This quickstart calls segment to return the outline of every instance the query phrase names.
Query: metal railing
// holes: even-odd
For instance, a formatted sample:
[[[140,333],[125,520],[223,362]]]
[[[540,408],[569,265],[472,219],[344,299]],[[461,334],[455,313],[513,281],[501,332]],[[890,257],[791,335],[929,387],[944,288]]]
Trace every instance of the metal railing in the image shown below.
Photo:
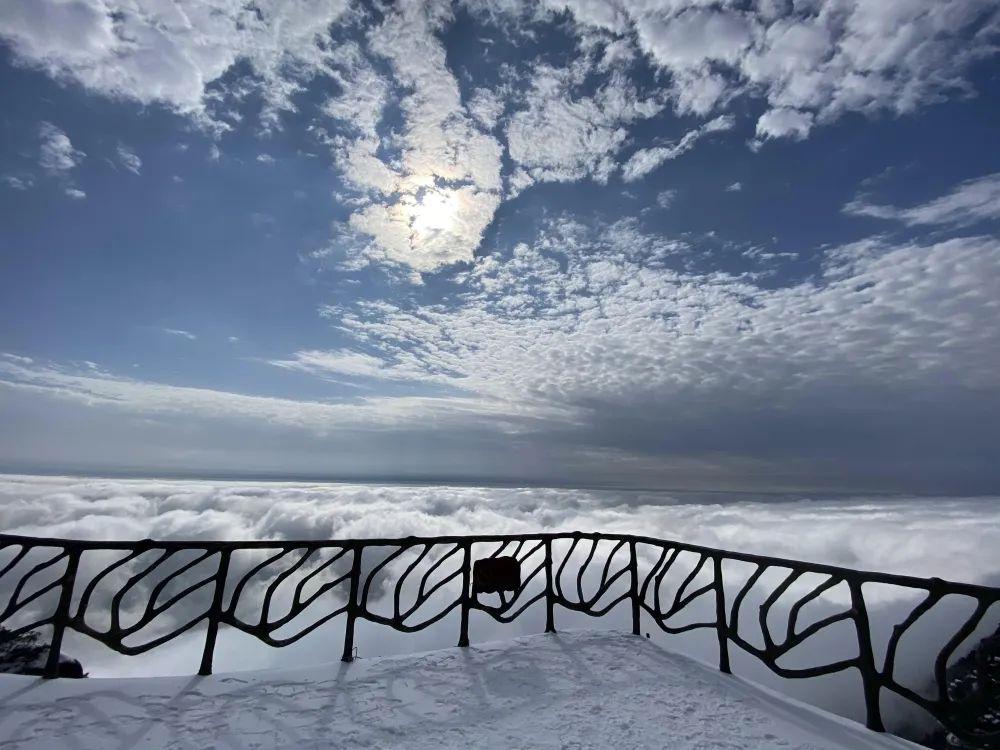
[[[639,635],[644,615],[669,635],[708,628],[717,634],[720,671],[729,673],[731,645],[753,656],[783,678],[809,678],[855,669],[860,674],[869,729],[884,731],[881,707],[883,693],[892,693],[925,710],[951,732],[968,738],[966,728],[955,725],[948,687],[948,662],[978,629],[988,626],[987,614],[1000,600],[1000,588],[880,573],[716,549],[642,536],[577,532],[567,533],[325,541],[182,542],[178,541],[97,542],[0,535],[0,623],[12,636],[50,626],[52,635],[44,675],[57,676],[64,633],[69,629],[90,637],[121,654],[135,655],[157,648],[204,622],[206,630],[199,674],[211,674],[219,626],[235,628],[275,647],[286,646],[334,619],[344,617],[343,661],[353,660],[356,622],[362,620],[409,632],[423,630],[459,609],[458,646],[468,646],[470,612],[481,612],[502,623],[510,622],[544,600],[546,632],[555,632],[556,607],[599,617],[627,601],[631,610],[632,632]],[[972,613],[956,618],[941,649],[926,657],[931,697],[896,679],[899,642],[946,597],[968,599]],[[798,666],[778,663],[803,644],[840,624],[850,628],[857,653],[823,663]],[[895,586],[899,602],[916,595],[906,614],[876,646],[865,586]],[[513,557],[521,571],[512,590],[484,596],[472,578],[475,560]],[[760,638],[746,633],[744,614],[755,603]],[[802,611],[811,606],[824,614],[800,628]],[[131,643],[148,630],[156,636]],[[92,622],[103,612],[106,626]]]

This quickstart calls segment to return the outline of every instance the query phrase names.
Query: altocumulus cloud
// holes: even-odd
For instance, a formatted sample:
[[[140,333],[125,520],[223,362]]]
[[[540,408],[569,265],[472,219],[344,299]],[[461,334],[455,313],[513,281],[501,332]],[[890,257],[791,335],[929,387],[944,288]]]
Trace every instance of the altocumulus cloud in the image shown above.
[[[971,236],[926,243],[893,243],[878,237],[827,251],[816,275],[782,287],[760,284],[760,270],[742,274],[688,270],[689,241],[644,234],[630,220],[597,227],[567,219],[554,221],[533,244],[519,244],[510,255],[485,255],[457,279],[465,290],[458,305],[401,305],[384,302],[329,306],[326,313],[339,330],[356,338],[373,378],[417,380],[502,402],[542,405],[566,416],[567,429],[577,440],[647,455],[705,457],[711,452],[756,459],[811,462],[817,471],[847,467],[877,483],[879,474],[927,474],[909,463],[920,454],[958,482],[971,481],[976,470],[965,460],[990,440],[971,413],[993,408],[1000,343],[990,323],[1000,289],[995,269],[1000,259],[1000,244],[993,236]],[[341,350],[327,360],[315,351],[301,352],[290,362],[301,368],[347,374],[347,355]],[[854,416],[866,410],[873,418],[861,423]]]
[[[32,438],[10,436],[5,454],[27,460],[33,451],[54,461],[95,460],[109,466],[149,467],[169,458],[197,468],[278,468],[287,470],[440,476],[459,467],[467,475],[531,479],[547,471],[549,481],[654,483],[660,486],[715,486],[867,488],[981,492],[996,480],[995,467],[979,458],[995,441],[1000,342],[993,321],[1000,292],[1000,241],[986,234],[925,241],[892,241],[880,236],[824,251],[812,275],[786,285],[768,285],[768,257],[747,255],[758,267],[740,274],[690,266],[689,257],[701,241],[647,234],[633,220],[587,224],[557,216],[532,243],[482,256],[449,281],[462,291],[449,305],[357,300],[325,307],[322,314],[355,345],[332,350],[305,349],[270,364],[365,387],[393,382],[406,391],[320,402],[168,385],[56,364],[0,359],[0,387],[32,397],[3,405],[11,421],[22,420]],[[95,442],[44,428],[54,408],[69,409],[104,439]],[[141,448],[153,433],[143,417],[156,416],[157,445],[177,432],[174,453]],[[199,444],[178,437],[195,425],[207,426]],[[945,197],[911,211],[931,212]]]
[[[501,204],[535,183],[589,179],[604,183],[615,173],[635,181],[687,150],[707,133],[731,127],[739,99],[757,99],[765,108],[756,122],[755,149],[772,139],[799,139],[846,114],[910,113],[943,98],[972,92],[967,70],[993,52],[999,21],[989,0],[827,2],[805,7],[768,3],[753,4],[548,2],[544,3],[398,3],[376,17],[361,4],[304,0],[254,10],[221,0],[131,3],[88,0],[71,5],[53,0],[11,0],[0,9],[0,32],[20,62],[103,95],[165,105],[217,134],[235,128],[227,105],[254,89],[263,100],[260,122],[265,131],[283,127],[282,113],[296,112],[295,96],[321,75],[339,84],[310,130],[326,145],[353,194],[356,208],[337,230],[333,245],[352,235],[345,263],[395,263],[411,270],[411,279],[472,258]],[[527,59],[503,66],[499,79],[464,96],[447,60],[442,36],[462,13],[513,43],[530,40],[557,24],[579,42],[570,58]],[[703,120],[677,142],[636,148],[629,131],[665,110]],[[253,73],[233,83],[225,77],[241,63]],[[398,100],[398,128],[386,106]],[[150,66],[145,61],[154,53],[165,64]],[[653,76],[636,73],[639,59]]]

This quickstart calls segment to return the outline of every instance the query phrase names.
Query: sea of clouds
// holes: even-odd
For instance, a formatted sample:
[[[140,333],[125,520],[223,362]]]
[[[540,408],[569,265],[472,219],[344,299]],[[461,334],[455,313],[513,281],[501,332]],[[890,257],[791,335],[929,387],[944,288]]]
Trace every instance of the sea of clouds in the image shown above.
[[[106,540],[155,539],[227,540],[364,538],[555,531],[598,531],[641,534],[733,550],[895,573],[981,583],[1000,583],[1000,498],[815,496],[542,488],[420,486],[284,482],[235,482],[145,479],[110,479],[0,475],[0,528],[11,534]]]
[[[758,495],[591,489],[349,484],[292,482],[113,479],[0,475],[0,529],[9,534],[104,540],[158,539],[221,540],[377,538],[466,534],[595,531],[641,534],[728,549],[871,570],[1000,586],[1000,498]],[[286,649],[273,650],[241,634],[222,632],[216,656],[217,671],[308,664],[340,657],[342,625],[333,622]],[[196,672],[204,635],[195,631],[142,657],[124,660],[84,637],[69,635],[67,649],[82,657],[93,676]],[[745,654],[735,653],[733,670],[849,716],[863,716],[852,674],[809,682],[782,683]],[[436,626],[409,636],[361,622],[357,639],[360,657],[454,646],[457,625],[451,614]],[[911,678],[920,690],[928,654],[946,640],[968,607],[956,601],[936,612],[900,653],[900,674]],[[875,629],[884,635],[915,603],[911,593],[875,588],[865,592]],[[472,642],[542,630],[544,608],[537,605],[512,625],[501,626],[474,612]],[[812,651],[795,655],[800,664],[842,652],[847,657],[854,637],[847,622],[811,643]],[[607,617],[594,620],[558,610],[557,627],[631,627],[628,606],[622,604]],[[643,627],[666,644],[710,662],[716,659],[712,632],[689,638],[660,638],[651,622]],[[845,605],[835,589],[819,603],[812,621]],[[897,726],[915,718],[889,701]],[[751,604],[764,600],[766,589],[751,595]],[[998,612],[991,612],[985,628],[995,627]]]

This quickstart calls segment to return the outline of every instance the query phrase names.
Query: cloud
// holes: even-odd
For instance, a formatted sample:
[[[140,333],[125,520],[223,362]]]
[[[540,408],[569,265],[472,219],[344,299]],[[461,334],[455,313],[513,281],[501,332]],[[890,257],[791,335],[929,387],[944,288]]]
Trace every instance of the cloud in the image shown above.
[[[335,66],[332,76],[342,89],[338,94],[327,99],[323,107],[324,113],[334,119],[342,122],[345,127],[370,139],[378,139],[377,128],[391,91],[391,83],[377,71],[366,55],[361,46],[355,42],[349,42],[340,46],[334,53]]]
[[[668,9],[664,14],[651,13],[640,18],[636,29],[642,47],[662,66],[672,70],[701,70],[707,62],[734,64],[738,62],[752,42],[753,18],[747,14],[701,7],[694,6],[672,15]]]
[[[791,137],[798,140],[804,139],[809,133],[813,124],[814,116],[810,113],[788,108],[774,108],[763,114],[758,120],[756,126],[756,133],[759,141],[771,138]]]
[[[161,103],[186,114],[207,120],[206,95],[208,86],[219,79],[239,61],[246,61],[255,75],[266,104],[262,118],[273,123],[278,111],[295,109],[290,97],[300,88],[298,81],[323,70],[328,53],[325,38],[328,27],[343,16],[347,3],[305,0],[258,9],[225,0],[136,3],[98,0],[80,0],[71,4],[54,0],[11,0],[0,7],[0,36],[7,41],[19,62],[44,70],[53,77],[72,80],[93,91],[110,97],[131,99],[144,104]]]
[[[674,189],[668,189],[657,192],[656,201],[658,206],[663,209],[667,209],[672,205],[676,198],[678,191]]]
[[[123,144],[119,144],[116,151],[119,162],[124,168],[136,175],[140,175],[142,164],[142,160],[133,150]]]
[[[654,491],[385,485],[339,483],[118,479],[0,475],[0,524],[7,533],[87,539],[334,539],[581,530],[642,534],[729,549],[895,573],[985,583],[1000,574],[1000,522],[998,507],[993,498],[861,497],[805,500],[791,496],[742,497]],[[981,519],[971,529],[969,518]]]
[[[464,102],[454,76],[448,68],[438,34],[450,17],[447,12],[402,5],[369,34],[368,53],[352,42],[339,58],[337,78],[344,89],[323,108],[348,133],[331,136],[329,142],[348,182],[359,190],[376,192],[375,208],[355,217],[354,228],[370,233],[382,248],[390,247],[396,261],[412,250],[405,244],[405,226],[413,220],[406,208],[421,187],[454,187],[466,181],[482,193],[500,190],[501,146],[489,132],[503,124],[515,172],[507,176],[507,198],[536,181],[575,179],[590,175],[602,181],[616,167],[610,156],[622,145],[625,133],[620,126],[657,113],[663,105],[638,96],[635,86],[616,70],[595,95],[580,95],[588,72],[598,64],[589,56],[559,68],[544,64],[528,63],[528,92],[518,95],[511,80],[495,88],[477,88]],[[402,99],[404,135],[387,144],[377,130],[390,88],[411,92]],[[445,254],[469,258],[479,239],[474,232]],[[393,76],[391,81],[375,71],[370,56],[389,59]],[[387,146],[401,149],[394,160],[383,155]],[[509,109],[515,111],[501,123],[501,116]],[[483,194],[480,206],[493,201]]]
[[[264,10],[227,1],[136,4],[87,0],[69,4],[48,0],[13,0],[0,11],[0,32],[19,62],[109,96],[165,105],[218,132],[234,127],[224,115],[251,92],[263,97],[261,126],[272,129],[304,100],[298,96],[320,76],[331,83],[305,128],[327,148],[341,175],[352,215],[343,222],[360,240],[343,251],[345,263],[380,262],[399,267],[413,282],[456,263],[471,262],[501,203],[538,182],[606,181],[617,172],[634,181],[684,152],[706,134],[733,128],[737,99],[763,101],[752,148],[778,138],[805,139],[812,128],[832,122],[847,112],[905,114],[947,97],[970,95],[969,68],[993,52],[999,20],[987,0],[824,2],[806,6],[768,3],[744,7],[696,2],[636,3],[553,2],[537,8],[468,6],[482,33],[531,38],[571,13],[577,42],[559,54],[520,59],[501,66],[489,84],[459,81],[464,74],[446,56],[442,37],[456,20],[448,4],[399,3],[378,17],[340,3],[300,0]],[[629,151],[639,123],[658,117],[672,104],[675,112],[708,120],[675,143],[653,144]],[[455,209],[445,227],[435,211],[422,211],[424,196]],[[208,158],[221,158],[214,143]],[[651,64],[654,76],[638,73]]]
[[[372,238],[370,244],[357,250],[353,260],[376,258],[426,273],[457,262],[470,261],[500,202],[501,144],[484,131],[463,105],[457,81],[448,68],[444,47],[436,34],[446,19],[439,10],[409,3],[392,10],[368,35],[369,54],[388,62],[396,84],[408,93],[399,101],[403,131],[388,145],[377,129],[390,86],[357,45],[350,45],[336,60],[342,92],[325,103],[324,111],[343,132],[326,138],[349,185],[361,193],[360,206],[346,222],[352,232]],[[393,156],[382,153],[391,144]]]
[[[698,141],[708,134],[729,130],[733,128],[735,120],[732,116],[724,115],[715,118],[693,130],[689,131],[676,143],[670,146],[641,149],[633,154],[622,168],[623,179],[630,182],[640,179],[658,167],[667,160],[671,160],[691,150]]]
[[[467,105],[470,113],[485,129],[490,130],[496,127],[505,108],[504,98],[499,92],[483,88],[478,88]]]
[[[1000,22],[989,0],[923,0],[911,1],[861,0],[855,3],[821,2],[800,5],[764,3],[746,8],[723,4],[710,8],[696,2],[641,3],[617,5],[571,2],[564,3],[582,26],[597,26],[621,35],[633,28],[640,50],[670,76],[670,89],[676,109],[681,113],[708,114],[739,95],[763,99],[769,107],[757,124],[759,138],[804,137],[814,123],[827,124],[849,112],[906,114],[950,96],[970,94],[969,70],[974,63],[995,54],[995,38]]]
[[[571,413],[541,404],[519,404],[462,393],[450,395],[407,394],[358,397],[326,398],[297,398],[222,391],[124,377],[75,365],[25,364],[0,357],[0,421],[11,428],[0,434],[0,455],[6,464],[59,466],[78,465],[131,467],[145,471],[170,471],[171,466],[183,465],[199,471],[229,470],[291,472],[332,472],[352,476],[389,474],[425,477],[445,475],[468,478],[513,474],[537,482],[561,473],[567,482],[577,465],[605,465],[615,460],[613,452],[569,450],[564,444],[537,445],[532,436],[555,425],[573,425]],[[629,472],[631,467],[622,466],[614,471]],[[319,373],[329,381],[331,372]]]
[[[306,349],[271,362],[281,368],[361,385],[381,379],[396,395],[324,402],[188,388],[54,366],[6,364],[5,387],[26,395],[18,409],[77,409],[83,406],[111,433],[140,429],[129,415],[156,415],[167,434],[190,418],[230,436],[225,451],[197,456],[218,466],[243,465],[254,452],[244,441],[286,429],[287,450],[266,460],[316,466],[318,453],[369,454],[364,465],[379,466],[400,454],[382,431],[391,428],[415,442],[409,457],[428,473],[455,471],[455,452],[479,452],[472,463],[482,475],[533,472],[601,482],[623,475],[655,485],[659,481],[787,486],[983,489],[998,477],[977,446],[996,444],[995,420],[985,417],[999,400],[1000,347],[992,309],[1000,293],[1000,241],[987,235],[895,244],[881,237],[823,251],[816,274],[780,285],[756,275],[689,266],[691,256],[711,257],[709,241],[646,234],[636,220],[582,223],[558,216],[534,241],[484,255],[448,280],[463,291],[446,302],[347,300],[322,309],[342,344],[330,350]],[[47,438],[42,455],[69,449],[73,436]],[[22,417],[40,437],[52,417]],[[307,451],[297,452],[307,433],[328,436]],[[6,446],[8,456],[21,455],[30,441]],[[545,465],[523,459],[546,454]]]
[[[39,153],[39,165],[51,174],[63,174],[73,169],[85,158],[86,154],[74,148],[68,136],[59,128],[48,122],[42,122],[39,128],[39,135],[41,142]]]
[[[563,65],[540,59],[504,70],[501,86],[475,89],[463,100],[440,43],[440,32],[453,20],[448,10],[399,6],[369,33],[366,45],[350,41],[332,64],[342,90],[324,108],[341,130],[326,139],[348,183],[360,192],[362,204],[347,222],[354,233],[372,238],[371,245],[354,248],[352,264],[382,260],[430,273],[460,261],[470,261],[500,203],[538,182],[592,179],[602,183],[620,169],[625,181],[637,180],[686,151],[707,134],[734,128],[733,115],[719,115],[672,144],[641,147],[623,163],[620,157],[635,123],[658,115],[671,99],[677,112],[708,115],[739,97],[765,98],[768,108],[757,122],[754,149],[775,138],[804,139],[815,125],[830,122],[849,110],[871,113],[886,109],[902,113],[968,88],[962,77],[969,65],[990,51],[985,41],[996,22],[976,11],[978,0],[969,0],[947,15],[928,4],[921,13],[894,6],[822,4],[815,13],[769,6],[750,11],[683,3],[624,7],[572,2],[551,4],[551,11],[570,11],[578,21],[579,53]],[[448,231],[437,232],[431,252],[421,251],[422,236],[413,232],[422,190],[452,190],[461,187],[474,191],[455,201],[463,217]],[[667,73],[663,88],[640,88],[630,71],[631,54],[602,54],[613,45],[628,47],[634,40],[652,63]],[[379,129],[386,103],[394,90],[402,90],[402,132],[389,140]],[[512,10],[507,19],[520,34],[554,20],[552,13],[525,14]],[[502,127],[512,165],[501,172],[500,148],[492,133]],[[895,42],[892,51],[883,48],[873,26]],[[391,79],[372,60],[378,56],[390,61]],[[596,44],[592,26],[611,34]]]
[[[746,316],[751,327],[780,325],[782,334],[776,339],[797,350],[807,366],[822,351],[806,344],[821,316],[834,330],[851,331],[873,311],[863,303],[853,312],[840,310],[841,303],[855,296],[854,285],[885,280],[866,292],[874,301],[910,310],[904,325],[915,323],[927,313],[917,296],[920,290],[956,280],[946,268],[962,259],[980,264],[1000,252],[997,241],[984,237],[956,239],[928,246],[861,244],[831,255],[825,278],[767,292],[745,278],[681,273],[669,268],[664,258],[685,247],[637,231],[629,222],[614,223],[595,235],[570,221],[555,224],[534,246],[519,245],[508,260],[495,255],[479,259],[467,281],[470,286],[462,305],[448,310],[429,306],[408,311],[387,303],[358,303],[358,313],[335,307],[329,313],[342,327],[412,361],[415,349],[402,341],[416,341],[429,379],[448,371],[461,373],[463,383],[498,393],[509,385],[511,392],[538,393],[550,389],[564,398],[578,386],[592,398],[602,383],[628,391],[640,385],[633,380],[628,388],[619,379],[632,372],[646,372],[661,389],[687,371],[693,385],[715,367],[692,370],[694,351],[711,360],[710,349],[721,346],[730,353],[744,352],[771,337],[764,332],[749,337],[737,322]],[[988,283],[967,273],[961,276],[971,299],[986,301]],[[910,350],[912,355],[942,364],[925,338]],[[892,289],[891,276],[910,274],[917,285],[905,291]],[[672,355],[653,371],[639,364],[648,357],[663,356],[668,350]],[[787,314],[800,305],[813,311],[789,322]],[[576,335],[592,343],[585,351],[573,352]],[[962,325],[941,311],[937,323],[949,326]],[[669,332],[672,343],[666,349],[652,343]],[[954,339],[965,341],[977,331],[972,325]],[[731,377],[739,379],[750,373],[738,367]],[[792,352],[773,351],[782,360]],[[589,359],[602,351],[609,359]],[[985,367],[977,372],[992,382]],[[464,343],[439,346],[446,339]],[[672,359],[683,356],[687,365]],[[882,298],[891,291],[895,299]]]
[[[338,427],[364,431],[417,425],[431,417],[442,427],[450,421],[494,417],[501,428],[505,418],[558,417],[559,411],[472,397],[380,397],[335,403],[249,395],[203,388],[184,387],[131,379],[74,367],[26,363],[6,355],[0,357],[0,384],[16,391],[48,396],[69,402],[139,414],[157,414],[200,419],[214,419],[287,426],[323,435]],[[273,363],[283,368],[368,375],[363,357],[303,351],[294,361]],[[189,338],[192,334],[164,329],[169,333]]]
[[[517,403],[536,402],[578,411],[588,440],[653,454],[687,455],[709,449],[757,456],[799,454],[810,442],[819,452],[832,451],[861,473],[888,471],[888,455],[879,469],[859,448],[879,434],[893,443],[892,454],[918,453],[932,460],[964,462],[962,448],[945,444],[943,432],[913,434],[911,426],[944,409],[954,430],[999,386],[991,300],[1000,294],[994,263],[1000,262],[1000,244],[991,237],[964,237],[928,244],[890,244],[875,239],[827,252],[822,276],[775,288],[759,286],[752,276],[677,271],[672,257],[693,251],[687,243],[642,234],[632,222],[618,222],[593,234],[586,226],[558,221],[533,246],[518,245],[509,257],[495,254],[478,259],[466,278],[462,302],[452,307],[357,303],[330,307],[327,314],[340,331],[355,337],[371,354],[424,374],[424,382]],[[862,425],[849,416],[874,408],[880,418]],[[831,422],[857,435],[849,442],[834,438]],[[910,431],[916,443],[897,437]],[[749,438],[759,431],[770,439]]]
[[[672,72],[671,90],[677,112],[706,115],[725,99],[731,84],[715,69],[721,65],[737,65],[751,42],[754,24],[750,14],[705,8],[693,7],[677,14],[652,12],[639,14],[633,20],[640,47],[659,66]]]
[[[527,107],[511,115],[506,132],[510,156],[533,181],[574,181],[589,177],[603,183],[618,167],[614,157],[627,141],[627,124],[654,116],[663,106],[654,100],[641,98],[633,84],[617,72],[592,96],[576,94],[583,86],[590,65],[585,61],[565,68],[540,65],[534,71],[526,98]]]
[[[346,299],[322,309],[340,343],[329,350],[306,349],[270,359],[272,366],[366,387],[379,380],[392,396],[322,401],[223,392],[88,373],[54,365],[7,365],[6,388],[32,396],[17,408],[51,410],[84,408],[112,434],[141,429],[131,416],[155,416],[167,434],[190,418],[232,437],[226,449],[196,458],[219,466],[244,465],[254,453],[245,440],[289,429],[289,447],[310,434],[328,436],[305,452],[289,449],[267,461],[317,466],[318,451],[371,452],[364,465],[379,466],[398,454],[382,431],[391,427],[420,446],[409,456],[425,472],[453,471],[455,451],[481,451],[474,462],[481,475],[542,471],[542,464],[518,464],[529,453],[546,454],[545,473],[599,482],[616,475],[654,484],[671,475],[684,481],[789,486],[981,489],[997,479],[995,464],[983,459],[977,445],[995,444],[995,422],[983,416],[998,402],[1000,353],[992,306],[999,295],[1000,244],[994,236],[964,236],[920,242],[894,242],[878,237],[823,251],[814,274],[781,284],[756,274],[712,267],[713,240],[648,234],[637,220],[582,223],[563,215],[547,221],[537,239],[484,254],[440,282],[462,291],[441,301]],[[48,440],[41,455],[70,450],[72,435]],[[51,418],[23,417],[41,437]],[[430,216],[417,230],[434,233]],[[8,443],[8,456],[28,450]]]
[[[0,527],[10,533],[88,539],[346,539],[473,534],[590,531],[640,534],[727,549],[926,577],[994,584],[1000,574],[1000,507],[995,498],[903,497],[814,497],[515,487],[413,486],[339,483],[121,479],[0,475]],[[196,632],[189,643],[182,639],[153,652],[153,660],[119,658],[100,645],[70,633],[64,646],[95,675],[142,673],[190,673],[196,670],[204,635]],[[330,644],[339,635],[334,627],[279,652],[246,640],[231,639],[231,630],[221,628],[215,667],[220,671],[307,664],[330,658]],[[423,633],[395,638],[360,621],[356,640],[364,655],[454,647],[456,624],[451,618]],[[840,699],[847,686],[798,680],[785,684],[767,671],[741,659],[736,673],[856,718],[858,706]],[[866,587],[865,596],[876,635],[884,633],[918,600],[886,587]],[[926,678],[936,632],[900,650],[897,675],[903,680]],[[539,604],[511,627],[494,627],[474,617],[470,634],[476,643],[542,629]],[[621,628],[629,626],[627,604],[598,619],[579,619],[562,607],[556,609],[557,627]],[[208,604],[193,597],[184,598],[157,623],[182,622]],[[806,624],[847,603],[836,589],[821,594],[818,611],[802,611]],[[114,591],[125,582],[126,570],[94,591],[94,613],[106,608]],[[390,591],[410,559],[388,567],[384,588],[373,588],[372,610],[383,611],[378,591]],[[230,569],[237,575],[273,553],[269,550],[253,555],[234,553]],[[667,645],[707,659],[712,653],[699,641],[667,640]],[[124,602],[126,623],[151,585],[142,581]],[[258,603],[272,576],[252,579],[245,594]],[[805,659],[843,644],[822,640],[807,642]],[[99,561],[84,556],[79,573],[84,578],[97,572]],[[888,704],[884,711],[896,729],[907,717]],[[793,583],[792,596],[804,594],[816,580]],[[752,591],[745,611],[755,611],[764,594]],[[289,634],[319,615],[315,609],[288,629]],[[280,614],[285,598],[280,588],[272,610]],[[642,570],[651,563],[640,546],[638,562]],[[739,571],[726,566],[728,580],[739,580]],[[786,603],[779,603],[774,621],[785,615]],[[769,575],[762,583],[773,586],[780,580]],[[588,575],[582,583],[588,592],[594,583]],[[141,631],[131,642],[140,642],[150,631]],[[940,631],[955,625],[946,618]],[[690,564],[681,556],[677,568]]]
[[[0,182],[2,182],[10,188],[19,191],[24,191],[33,187],[33,180],[29,177],[19,176],[7,174],[0,177]]]
[[[399,377],[390,364],[379,358],[361,352],[341,349],[332,351],[297,351],[293,360],[272,360],[271,364],[282,368],[299,370],[314,373],[326,373],[351,376],[378,378]]]
[[[477,90],[464,102],[437,35],[447,16],[411,5],[402,5],[369,34],[368,53],[352,43],[337,62],[343,69],[337,75],[343,91],[324,105],[325,113],[336,119],[341,132],[326,138],[349,185],[362,193],[362,204],[350,217],[346,226],[356,235],[371,237],[371,244],[356,246],[348,262],[353,265],[379,260],[410,267],[419,272],[434,272],[454,263],[471,260],[503,197],[510,198],[534,182],[574,180],[589,176],[602,181],[618,168],[612,157],[624,144],[626,133],[622,125],[654,115],[663,105],[640,97],[632,84],[615,71],[595,95],[578,95],[595,60],[588,58],[561,69],[542,64],[531,67],[529,90],[520,98],[503,87]],[[389,142],[377,130],[389,91],[393,85],[408,93],[401,99],[403,133]],[[501,144],[490,132],[502,125],[500,118],[516,99],[515,111],[505,120],[507,147],[515,169],[506,179],[506,193],[501,196]],[[390,62],[393,82],[375,72],[370,56],[382,57]]]
[[[86,193],[79,189],[70,187],[65,189],[65,194],[70,198],[77,200],[81,200],[86,198]]]
[[[737,192],[741,191],[743,187],[741,182],[737,181],[728,185],[725,189],[726,192]]]
[[[455,189],[441,188],[420,190],[415,194],[404,194],[394,203],[385,204],[375,203],[351,215],[349,224],[352,229],[372,236],[379,247],[381,257],[408,266],[420,272],[433,272],[444,266],[464,261],[470,261],[500,202],[499,194],[489,191],[480,191],[469,185]]]
[[[968,180],[959,184],[950,192],[921,205],[905,208],[871,203],[867,196],[859,196],[845,205],[842,210],[848,214],[901,222],[909,226],[923,226],[948,225],[960,227],[969,226],[979,222],[1000,219],[1000,172]]]
[[[257,154],[256,161],[263,164],[274,164],[276,160],[270,155],[265,153]]]
[[[398,12],[389,14],[381,25],[370,36],[372,51],[389,62],[398,82],[412,92],[399,102],[405,119],[401,154],[401,189],[406,192],[433,185],[436,179],[470,183],[480,190],[498,190],[500,185],[500,147],[494,138],[479,131],[463,107],[457,81],[448,68],[444,46],[436,35],[441,19],[416,4],[406,4]]]
[[[196,335],[188,331],[179,329],[167,328],[162,328],[163,332],[173,336],[187,339],[192,341],[197,339]]]
[[[582,23],[617,33],[624,33],[627,29],[629,20],[627,12],[616,2],[607,2],[603,0],[545,0],[545,5],[552,9],[560,12],[569,11]]]

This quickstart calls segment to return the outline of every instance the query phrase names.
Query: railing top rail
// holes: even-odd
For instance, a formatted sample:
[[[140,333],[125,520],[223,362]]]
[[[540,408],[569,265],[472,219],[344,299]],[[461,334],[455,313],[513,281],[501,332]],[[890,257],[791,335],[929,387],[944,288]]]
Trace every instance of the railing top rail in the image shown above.
[[[928,578],[845,567],[816,562],[716,548],[674,540],[641,535],[599,532],[562,531],[519,534],[450,535],[320,540],[316,539],[297,540],[285,539],[236,541],[232,540],[85,540],[19,535],[0,533],[0,545],[55,546],[80,550],[135,550],[144,548],[164,550],[196,549],[211,550],[259,549],[348,548],[388,546],[409,546],[425,544],[501,543],[535,540],[588,539],[633,542],[670,547],[707,556],[761,565],[782,567],[874,583],[924,589],[930,587],[950,589],[950,593],[1000,599],[1000,587],[948,580],[935,577]]]

